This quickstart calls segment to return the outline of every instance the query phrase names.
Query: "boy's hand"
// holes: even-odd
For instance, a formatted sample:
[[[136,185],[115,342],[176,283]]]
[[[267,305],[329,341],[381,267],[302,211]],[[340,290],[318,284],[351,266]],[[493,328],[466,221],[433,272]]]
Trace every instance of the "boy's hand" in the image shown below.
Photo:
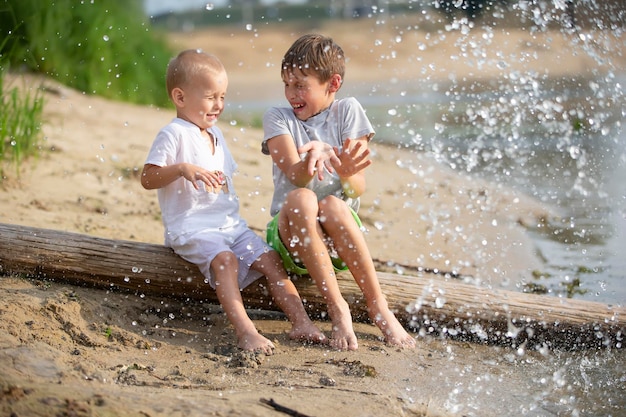
[[[332,173],[334,169],[333,167],[340,166],[342,162],[337,156],[336,151],[329,144],[316,140],[308,143],[297,149],[299,154],[307,154],[305,160],[307,163],[307,171],[310,176],[314,176],[316,171],[319,180],[323,180],[323,171],[325,169]]]
[[[341,152],[335,146],[334,151],[341,163],[337,164],[332,164],[339,177],[343,179],[351,177],[369,166],[373,163],[369,158],[370,150],[364,147],[363,141],[359,140],[345,139]]]
[[[191,182],[196,190],[200,190],[198,183],[199,181],[205,184],[205,188],[209,191],[209,187],[213,193],[219,193],[225,185],[226,183],[224,174],[220,171],[210,171],[195,165],[185,164],[181,168],[181,173],[184,178]]]

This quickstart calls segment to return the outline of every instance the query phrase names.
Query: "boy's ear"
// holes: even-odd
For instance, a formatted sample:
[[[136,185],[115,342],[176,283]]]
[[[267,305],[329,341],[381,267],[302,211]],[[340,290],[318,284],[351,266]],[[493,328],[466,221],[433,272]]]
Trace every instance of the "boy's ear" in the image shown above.
[[[330,79],[329,82],[329,90],[332,94],[333,93],[337,92],[340,88],[342,84],[342,79],[341,75],[337,74],[333,74]]]
[[[171,98],[173,102],[176,106],[182,106],[184,103],[184,92],[181,88],[177,87],[171,91]]]

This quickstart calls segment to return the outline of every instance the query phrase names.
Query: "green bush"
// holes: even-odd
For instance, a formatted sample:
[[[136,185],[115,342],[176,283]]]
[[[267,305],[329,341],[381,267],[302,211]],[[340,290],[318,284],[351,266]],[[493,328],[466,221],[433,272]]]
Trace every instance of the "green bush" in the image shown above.
[[[163,82],[166,65],[172,54],[167,45],[164,37],[153,31],[142,9],[140,0],[83,1],[67,0],[0,0],[0,28],[14,28],[1,34],[6,39],[0,39],[1,54],[11,51],[8,60],[13,69],[23,68],[50,76],[64,84],[84,92],[114,99],[142,104],[169,105]]]

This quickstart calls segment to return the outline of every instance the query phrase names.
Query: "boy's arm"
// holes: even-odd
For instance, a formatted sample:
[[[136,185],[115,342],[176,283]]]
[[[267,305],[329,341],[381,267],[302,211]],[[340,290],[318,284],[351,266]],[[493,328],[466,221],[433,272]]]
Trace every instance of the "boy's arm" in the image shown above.
[[[145,164],[141,176],[141,184],[146,189],[158,189],[166,186],[178,179],[182,177],[190,181],[195,189],[199,189],[197,182],[202,181],[214,190],[219,191],[224,184],[223,173],[216,171],[209,171],[193,164],[183,163],[168,165],[163,167],[151,164]]]
[[[323,177],[324,166],[332,171],[332,166],[326,164],[329,160],[336,164],[340,164],[339,158],[337,158],[333,149],[329,145],[319,141],[312,141],[300,149],[296,149],[294,142],[290,135],[284,134],[272,138],[267,141],[268,151],[274,162],[285,174],[292,184],[299,187],[305,187],[313,178],[317,174],[320,179]],[[299,151],[308,154],[303,161],[300,157]]]
[[[177,165],[171,165],[162,167],[151,164],[145,164],[141,176],[141,184],[146,189],[158,189],[166,186],[182,176],[181,168]]]

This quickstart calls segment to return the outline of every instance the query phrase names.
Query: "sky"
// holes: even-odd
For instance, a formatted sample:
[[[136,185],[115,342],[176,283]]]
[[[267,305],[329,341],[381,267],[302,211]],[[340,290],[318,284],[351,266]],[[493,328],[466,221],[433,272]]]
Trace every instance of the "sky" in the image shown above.
[[[178,12],[196,9],[200,10],[206,8],[207,4],[212,4],[217,7],[225,5],[228,0],[143,0],[144,5],[144,9],[148,15],[156,15],[169,12]]]
[[[198,10],[205,9],[208,4],[218,7],[224,6],[228,4],[228,0],[143,0],[144,5],[144,9],[147,15],[156,15],[171,12],[178,12],[196,9]],[[261,0],[261,4],[272,4],[281,0]],[[288,3],[303,3],[307,0],[287,0]]]

